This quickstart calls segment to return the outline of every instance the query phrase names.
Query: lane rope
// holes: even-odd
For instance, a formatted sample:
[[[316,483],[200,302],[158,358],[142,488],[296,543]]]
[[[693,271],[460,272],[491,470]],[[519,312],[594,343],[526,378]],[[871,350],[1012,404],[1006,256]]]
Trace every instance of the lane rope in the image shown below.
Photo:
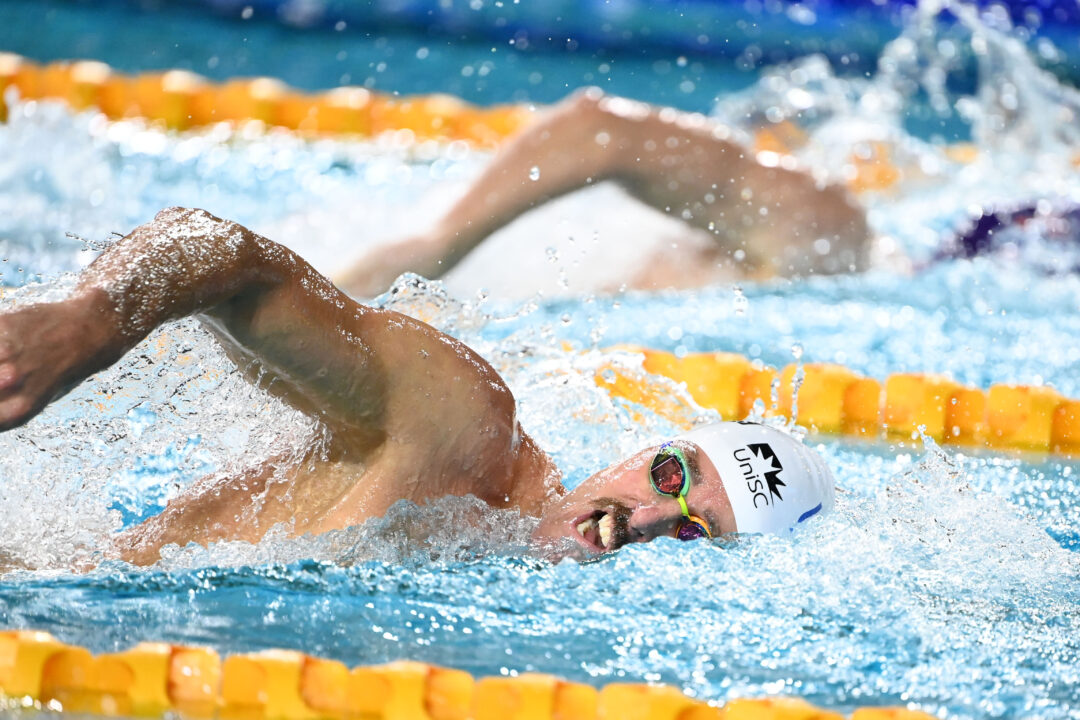
[[[254,121],[311,135],[375,136],[385,132],[411,132],[417,139],[462,140],[481,146],[493,147],[528,123],[535,111],[526,105],[506,105],[483,108],[446,94],[400,97],[350,85],[318,93],[305,93],[269,77],[239,78],[216,84],[190,71],[176,70],[129,75],[117,72],[102,62],[84,60],[41,65],[12,53],[0,53],[0,92],[13,85],[24,100],[53,99],[65,101],[75,110],[98,109],[110,119],[141,118],[177,131],[226,122],[238,124]],[[0,120],[6,121],[7,109],[0,101]]]
[[[669,686],[619,683],[596,688],[539,673],[475,678],[463,671],[408,661],[349,669],[345,664],[285,649],[222,656],[210,648],[147,642],[121,652],[93,655],[85,648],[60,642],[47,632],[24,630],[0,631],[0,708],[24,708],[115,717],[159,717],[168,712],[192,719],[224,718],[274,720],[601,720],[843,720],[840,714],[818,708],[798,698],[735,699],[720,707],[694,699]],[[855,710],[850,720],[932,720],[934,716],[906,709],[873,707]]]
[[[254,122],[290,130],[305,136],[373,137],[386,133],[405,133],[404,140],[464,141],[482,148],[493,148],[531,122],[538,112],[536,106],[519,104],[479,107],[445,93],[407,97],[375,92],[359,86],[343,86],[320,93],[302,92],[273,77],[237,78],[217,84],[187,69],[125,75],[96,60],[78,60],[39,64],[16,54],[0,52],[0,93],[13,85],[26,100],[50,99],[64,101],[77,112],[95,108],[111,119],[139,118],[170,130],[188,130],[223,122],[239,125]],[[847,184],[853,192],[886,192],[902,180],[908,169],[894,163],[890,144],[876,141],[851,152]],[[752,149],[765,163],[776,164],[778,157],[791,153],[809,140],[806,131],[786,120],[755,129]],[[945,148],[946,157],[955,162],[967,165],[978,158],[978,149],[962,142]],[[0,98],[0,121],[6,121],[8,109]],[[1080,151],[1074,161],[1080,166]]]
[[[816,433],[871,438],[911,438],[921,431],[938,442],[956,445],[1080,455],[1080,401],[1066,398],[1050,386],[995,384],[986,390],[965,386],[943,375],[928,373],[896,373],[881,381],[864,376],[844,366],[825,363],[793,364],[779,370],[737,354],[724,352],[694,353],[679,357],[665,351],[622,346],[595,373],[595,381],[614,395],[670,417],[671,401],[649,376],[657,374],[682,384],[697,404],[717,411],[725,421],[747,418],[758,401],[770,415],[796,416],[796,421]],[[797,394],[793,394],[796,375],[802,371]]]

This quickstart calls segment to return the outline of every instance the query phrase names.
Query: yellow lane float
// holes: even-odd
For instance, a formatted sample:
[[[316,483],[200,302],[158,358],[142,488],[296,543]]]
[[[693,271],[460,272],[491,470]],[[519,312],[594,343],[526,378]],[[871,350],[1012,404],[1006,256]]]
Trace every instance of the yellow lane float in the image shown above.
[[[679,358],[669,352],[624,346],[616,349],[640,357],[640,368],[649,374],[664,376],[682,384],[698,405],[715,410],[726,420],[744,419],[759,400],[771,415],[796,416],[797,422],[818,433],[870,437],[911,437],[920,431],[939,442],[1010,449],[1065,453],[1080,453],[1080,401],[1068,399],[1050,387],[999,384],[984,390],[964,386],[944,376],[927,373],[899,373],[890,376],[882,383],[839,365],[823,363],[790,366],[777,370],[733,353],[691,353]],[[623,360],[604,363],[596,373],[596,382],[613,394],[687,425],[686,413],[679,414],[665,392],[634,372]],[[792,393],[798,368],[803,372],[797,395]]]
[[[236,78],[217,84],[189,71],[148,72],[129,77],[98,61],[56,62],[42,66],[12,53],[0,53],[0,91],[14,84],[24,99],[62,99],[78,110],[95,107],[112,119],[139,117],[177,131],[221,122],[242,123],[254,121],[307,134],[370,136],[385,132],[410,131],[416,139],[461,140],[485,147],[494,147],[532,121],[535,109],[521,104],[485,108],[474,106],[454,96],[442,94],[408,97],[369,91],[362,87],[345,86],[318,93],[303,93],[274,78]],[[885,142],[862,143],[850,157],[848,185],[856,193],[885,191],[904,178]],[[778,155],[794,153],[810,139],[805,130],[788,120],[758,128],[753,134],[753,150]],[[945,148],[948,159],[967,164],[977,158],[977,149],[966,143]],[[6,120],[6,108],[0,100],[0,121]]]
[[[0,630],[0,708],[29,708],[112,717],[160,717],[168,713],[193,720],[484,720],[634,720],[842,720],[843,716],[792,698],[737,699],[719,707],[691,698],[669,686],[615,683],[599,689],[541,674],[473,679],[467,672],[414,662],[396,662],[381,666],[348,668],[344,664],[288,650],[272,650],[221,657],[211,649],[146,642],[126,651],[93,656],[87,649],[62,643],[44,631]],[[900,708],[864,708],[855,711],[851,720],[933,720],[931,715]]]
[[[534,111],[524,106],[477,107],[450,95],[403,97],[369,91],[361,87],[338,87],[322,93],[303,93],[274,78],[239,78],[216,84],[190,71],[176,70],[127,76],[97,61],[56,62],[42,66],[15,54],[0,53],[0,92],[14,84],[23,99],[60,99],[80,111],[94,106],[111,119],[140,117],[170,129],[181,130],[220,122],[243,123],[255,121],[308,134],[370,136],[389,131],[410,130],[417,139],[460,140],[493,147],[531,121]],[[6,120],[6,107],[0,100],[0,121]]]

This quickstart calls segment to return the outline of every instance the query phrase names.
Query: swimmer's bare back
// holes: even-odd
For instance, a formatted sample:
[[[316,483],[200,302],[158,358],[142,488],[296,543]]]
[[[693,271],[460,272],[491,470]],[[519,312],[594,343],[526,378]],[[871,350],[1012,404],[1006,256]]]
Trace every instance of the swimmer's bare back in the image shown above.
[[[357,304],[292,252],[244,228],[200,210],[170,208],[116,243],[82,273],[72,294],[64,301],[31,305],[0,315],[0,432],[24,424],[56,398],[93,373],[111,365],[162,322],[197,314],[250,379],[325,425],[329,442],[288,472],[284,483],[272,484],[273,463],[209,489],[198,484],[154,518],[121,536],[120,556],[137,563],[154,563],[163,544],[231,539],[258,540],[277,522],[290,522],[296,534],[342,528],[382,514],[398,499],[422,501],[450,494],[474,494],[496,507],[517,507],[527,514],[539,514],[548,491],[551,462],[517,426],[514,397],[494,369],[468,347],[419,321],[394,312]]]

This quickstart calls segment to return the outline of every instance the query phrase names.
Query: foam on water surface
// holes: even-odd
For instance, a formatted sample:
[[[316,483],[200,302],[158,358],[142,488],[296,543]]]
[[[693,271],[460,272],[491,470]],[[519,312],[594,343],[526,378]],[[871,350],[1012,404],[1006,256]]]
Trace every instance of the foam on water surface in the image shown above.
[[[298,459],[319,437],[319,427],[246,382],[196,320],[159,329],[117,365],[89,380],[25,427],[0,436],[0,619],[5,627],[38,627],[101,652],[147,639],[206,643],[230,652],[287,646],[357,664],[410,657],[488,674],[543,671],[593,683],[621,680],[669,682],[712,701],[768,693],[795,694],[829,707],[907,703],[952,717],[1080,717],[1080,517],[1075,460],[938,449],[917,439],[874,445],[810,438],[837,474],[837,510],[788,537],[762,536],[683,544],[663,539],[589,563],[546,563],[529,555],[531,520],[460,497],[418,508],[401,502],[384,518],[318,537],[295,537],[283,526],[259,542],[168,548],[158,566],[136,569],[100,558],[110,538],[203,477],[224,477],[273,455]],[[896,187],[862,194],[874,225],[911,263],[930,266],[909,276],[889,264],[865,275],[742,285],[660,295],[589,295],[612,279],[590,269],[623,261],[626,239],[644,251],[671,242],[682,227],[667,218],[632,210],[621,195],[602,188],[509,228],[440,285],[406,277],[378,302],[426,320],[473,345],[506,379],[517,397],[522,424],[553,456],[571,487],[606,465],[677,432],[677,420],[713,418],[670,381],[665,416],[611,397],[594,383],[601,348],[624,342],[674,351],[730,350],[773,364],[832,360],[877,378],[898,371],[940,371],[978,387],[997,382],[1046,383],[1080,397],[1080,280],[1020,256],[929,262],[950,230],[986,203],[1079,199],[1080,183],[1067,151],[1075,146],[1075,92],[1052,83],[1004,36],[950,3],[961,24],[944,29],[925,6],[868,81],[845,81],[816,59],[776,70],[753,89],[717,109],[749,134],[757,116],[786,112],[807,131],[799,160],[842,177],[855,143],[885,143],[904,176]],[[16,106],[0,134],[0,257],[3,283],[19,285],[85,265],[100,245],[169,204],[202,206],[288,244],[330,273],[374,243],[411,232],[452,200],[486,159],[458,146],[401,147],[393,141],[315,143],[247,130],[175,136],[37,102]],[[954,161],[939,145],[904,131],[905,107],[926,97],[970,125],[979,155],[973,164]],[[958,98],[940,74],[965,53],[983,68],[976,94]],[[62,296],[67,278],[4,295],[0,306]]]

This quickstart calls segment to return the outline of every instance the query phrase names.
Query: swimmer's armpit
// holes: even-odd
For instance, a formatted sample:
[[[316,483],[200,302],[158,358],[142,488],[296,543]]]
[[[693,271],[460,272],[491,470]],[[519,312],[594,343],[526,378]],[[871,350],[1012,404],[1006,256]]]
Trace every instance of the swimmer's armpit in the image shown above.
[[[186,315],[197,314],[248,376],[326,426],[315,457],[293,470],[282,502],[256,506],[249,482],[220,486],[210,496],[188,493],[173,500],[163,514],[141,526],[131,550],[149,561],[162,542],[209,541],[226,538],[258,539],[275,522],[292,521],[311,533],[346,527],[383,511],[402,496],[420,501],[448,494],[474,494],[494,504],[534,507],[545,490],[541,483],[514,484],[517,477],[542,478],[548,473],[548,459],[517,427],[514,397],[494,369],[470,348],[421,322],[398,313],[356,304],[294,253],[240,226],[198,210],[169,209],[119,241],[82,273],[72,294],[64,301],[27,306],[0,316],[0,431],[26,422],[66,389],[115,361],[159,324]],[[266,524],[240,524],[246,506]],[[307,491],[291,496],[297,480]],[[364,468],[361,482],[348,468]]]

